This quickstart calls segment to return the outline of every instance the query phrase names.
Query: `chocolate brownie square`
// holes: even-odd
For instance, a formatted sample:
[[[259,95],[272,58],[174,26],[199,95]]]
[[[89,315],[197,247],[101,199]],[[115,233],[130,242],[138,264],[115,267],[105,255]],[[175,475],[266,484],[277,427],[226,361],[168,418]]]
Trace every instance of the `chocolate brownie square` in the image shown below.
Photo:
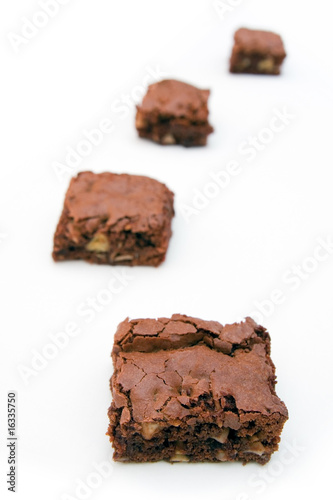
[[[175,80],[163,80],[149,86],[147,93],[144,97],[141,106],[137,106],[136,123],[137,130],[140,137],[147,138],[164,145],[176,144],[180,144],[187,147],[191,146],[206,145],[208,135],[214,131],[208,121],[208,115],[209,113],[207,104],[210,92],[209,90],[202,90],[183,82]]]
[[[82,259],[91,263],[118,265],[145,265],[158,266],[165,258],[171,233],[171,221],[174,214],[173,203],[173,193],[163,184],[149,177],[123,174],[105,173],[97,174],[88,171],[80,173],[71,180],[65,199],[63,211],[55,233],[53,255],[55,261]]]
[[[235,73],[241,73],[264,74],[276,75],[280,74],[280,67],[286,55],[282,39],[278,34],[271,32],[241,28],[234,34],[234,44],[230,61],[230,72]]]
[[[275,390],[275,367],[270,357],[270,337],[266,330],[248,318],[242,323],[223,326],[216,321],[208,321],[177,314],[170,318],[126,320],[120,324],[116,333],[112,353],[114,372],[110,382],[113,400],[108,412],[110,422],[108,433],[114,448],[114,459],[118,461],[142,462],[164,460],[175,462],[198,462],[205,461],[218,462],[233,461],[266,463],[277,449],[283,426],[288,417],[287,408],[277,396]]]

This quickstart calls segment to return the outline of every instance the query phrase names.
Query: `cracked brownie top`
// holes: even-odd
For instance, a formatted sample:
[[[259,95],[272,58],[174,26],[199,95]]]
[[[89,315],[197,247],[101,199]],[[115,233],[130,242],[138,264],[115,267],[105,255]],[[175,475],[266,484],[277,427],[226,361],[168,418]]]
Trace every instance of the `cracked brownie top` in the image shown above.
[[[277,396],[274,389],[275,381],[275,368],[270,357],[270,338],[266,330],[248,317],[243,323],[222,326],[216,321],[206,321],[182,315],[173,315],[172,318],[126,320],[119,325],[116,335],[112,354],[115,369],[111,384],[114,402],[117,408],[122,409],[121,423],[132,421],[140,423],[144,422],[161,421],[172,424],[183,419],[190,423],[204,420],[208,415],[213,418],[215,413],[224,413],[224,425],[237,429],[239,413],[247,412],[259,412],[264,415],[276,413],[287,416],[287,410],[284,404]]]

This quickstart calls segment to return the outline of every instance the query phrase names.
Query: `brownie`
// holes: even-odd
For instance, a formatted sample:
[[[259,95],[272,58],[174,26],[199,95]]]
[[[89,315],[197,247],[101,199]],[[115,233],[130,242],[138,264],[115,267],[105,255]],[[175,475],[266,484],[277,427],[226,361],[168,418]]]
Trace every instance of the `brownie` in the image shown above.
[[[76,177],[72,178],[65,198],[64,207],[55,233],[53,255],[54,260],[58,261],[82,259],[91,263],[118,265],[145,265],[158,266],[165,258],[171,233],[171,221],[174,214],[173,205],[173,193],[163,184],[149,177],[123,174],[105,173],[97,174],[88,171],[79,173]]]
[[[286,55],[282,39],[278,34],[267,31],[252,30],[241,28],[234,34],[234,44],[230,61],[230,72],[235,73],[241,73],[264,74],[276,75],[280,74],[280,67]]]
[[[176,314],[170,318],[126,320],[119,325],[115,337],[112,354],[114,370],[110,383],[113,400],[108,412],[110,423],[107,433],[114,448],[114,460],[119,461],[142,462],[164,460],[174,462],[218,462],[233,461],[266,463],[277,449],[283,426],[288,417],[287,408],[277,396],[275,390],[275,367],[270,357],[270,337],[265,328],[258,325],[249,317],[242,323],[223,326],[219,323]]]
[[[175,80],[163,80],[149,86],[147,93],[144,97],[141,106],[137,106],[136,123],[136,127],[140,137],[147,138],[164,145],[176,144],[180,144],[187,147],[192,146],[206,145],[207,141],[207,137],[213,130],[208,121],[208,116],[209,112],[207,103],[210,92],[209,90],[202,90],[183,82]]]

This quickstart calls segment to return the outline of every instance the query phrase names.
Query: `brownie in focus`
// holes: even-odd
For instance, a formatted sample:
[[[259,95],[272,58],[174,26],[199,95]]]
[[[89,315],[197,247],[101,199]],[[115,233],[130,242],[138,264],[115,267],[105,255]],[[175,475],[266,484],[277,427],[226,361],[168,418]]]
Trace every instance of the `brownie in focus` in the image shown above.
[[[280,74],[280,69],[283,61],[286,55],[282,39],[278,34],[268,31],[252,30],[241,28],[234,34],[234,44],[230,61],[230,72],[235,73],[267,74],[272,75],[276,75]]]
[[[283,426],[288,417],[287,408],[277,396],[275,390],[275,368],[270,356],[270,337],[266,330],[248,317],[243,323],[223,326],[216,321],[206,321],[178,314],[170,318],[126,320],[119,325],[115,338],[112,354],[114,370],[110,383],[113,399],[108,413],[110,422],[108,433],[114,448],[114,459],[118,461],[141,462],[165,460],[172,462],[218,462],[233,461],[266,463],[277,449]]]
[[[141,105],[137,106],[136,123],[136,128],[140,137],[149,139],[163,145],[180,144],[187,147],[206,145],[208,135],[214,131],[208,121],[208,101],[210,90],[202,90],[183,82],[175,80],[163,80],[149,86],[147,93],[144,97]]]
[[[65,197],[64,208],[54,236],[53,257],[55,261],[73,260],[82,259],[91,263],[118,265],[141,265],[158,266],[165,258],[171,233],[171,221],[174,214],[173,203],[173,193],[163,184],[151,178],[133,175],[108,173],[95,174],[91,172],[82,172],[72,179]]]

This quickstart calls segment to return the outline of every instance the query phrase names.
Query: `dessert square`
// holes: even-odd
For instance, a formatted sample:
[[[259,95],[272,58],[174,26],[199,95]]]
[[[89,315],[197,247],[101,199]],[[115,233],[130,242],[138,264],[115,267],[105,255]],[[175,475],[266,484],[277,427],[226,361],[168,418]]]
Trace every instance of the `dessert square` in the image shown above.
[[[275,390],[275,367],[270,357],[270,337],[266,330],[248,318],[242,323],[223,326],[219,323],[176,314],[169,318],[126,320],[120,324],[116,332],[112,354],[114,370],[110,383],[113,400],[108,412],[110,422],[108,433],[114,448],[114,459],[118,461],[141,462],[164,460],[172,462],[218,462],[233,461],[266,463],[277,449],[283,426],[288,417],[287,408],[277,396]]]
[[[282,39],[278,34],[267,31],[253,30],[242,28],[234,34],[234,44],[230,61],[230,72],[235,73],[241,73],[264,74],[276,75],[280,74],[281,65],[286,55]]]
[[[214,131],[208,121],[208,101],[210,90],[202,90],[183,82],[175,80],[163,80],[149,86],[147,93],[144,97],[141,106],[137,106],[136,123],[136,128],[140,137],[150,139],[162,145],[179,144],[188,147],[193,146],[206,145],[208,135]]]
[[[173,194],[164,184],[148,177],[124,174],[104,173],[97,174],[88,171],[80,173],[71,180],[65,199],[63,210],[54,237],[53,257],[55,261],[73,260],[82,259],[91,263],[118,265],[143,265],[158,266],[165,258],[171,233],[171,221],[174,214],[173,205]]]

